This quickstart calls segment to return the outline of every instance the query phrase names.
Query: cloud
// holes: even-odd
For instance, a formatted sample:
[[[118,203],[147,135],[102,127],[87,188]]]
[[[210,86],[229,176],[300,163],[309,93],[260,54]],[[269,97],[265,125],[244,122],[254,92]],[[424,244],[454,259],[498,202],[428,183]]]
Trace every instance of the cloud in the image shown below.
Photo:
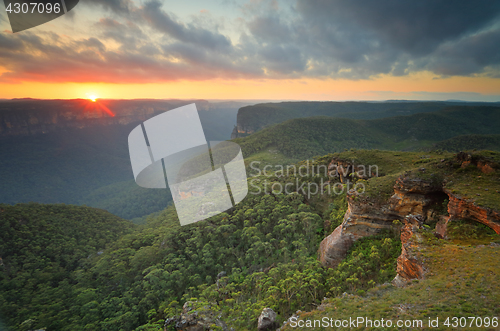
[[[435,49],[443,42],[458,38],[468,33],[476,32],[492,23],[500,15],[500,2],[487,0],[469,1],[455,1],[451,4],[448,0],[428,0],[410,1],[388,0],[371,1],[359,0],[343,1],[339,0],[327,1],[320,1],[298,0],[297,5],[297,10],[308,24],[319,25],[327,29],[334,28],[339,31],[356,30],[361,34],[374,36],[379,42],[386,43],[394,48],[415,55],[427,54]]]
[[[365,79],[382,74],[399,76],[423,70],[427,70],[442,76],[463,75],[483,75],[500,78],[500,2],[487,0],[474,2],[429,0],[411,1],[382,0],[378,1],[300,0],[293,3],[270,0],[253,0],[239,6],[242,15],[235,19],[229,37],[210,11],[183,20],[166,11],[159,0],[147,0],[140,6],[129,0],[85,0],[86,5],[104,8],[97,12],[111,16],[98,19],[91,27],[87,38],[73,38],[55,33],[40,32],[36,34],[29,31],[18,34],[0,34],[0,63],[9,71],[0,76],[0,80],[16,81],[29,80],[87,82],[153,82],[186,79],[193,80],[250,78],[326,78]]]
[[[169,16],[166,12],[161,9],[161,2],[155,0],[146,2],[144,6],[141,9],[141,15],[152,27],[161,32],[165,33],[171,37],[181,42],[192,44],[205,48],[214,49],[227,49],[231,47],[231,42],[227,37],[215,31],[210,31],[202,27],[197,26],[193,23],[189,24],[185,24],[176,21]]]
[[[495,73],[500,72],[500,29],[496,29],[464,37],[457,41],[445,43],[439,47],[435,53],[422,61],[421,67],[441,75],[449,76],[456,75],[468,75],[485,73],[486,69],[491,69],[496,68]]]
[[[150,43],[150,39],[147,35],[143,33],[142,29],[130,20],[125,23],[121,23],[116,20],[109,18],[101,18],[94,26],[100,33],[100,35],[103,39],[112,40],[121,45],[122,50],[130,52],[135,50],[145,44]]]
[[[157,47],[154,43],[146,42],[138,49],[126,50],[122,48],[116,49],[110,49],[99,39],[95,37],[79,39],[68,39],[55,34],[37,35],[30,32],[26,32],[22,34],[0,34],[0,61],[8,71],[0,75],[0,81],[11,83],[26,81],[61,82],[100,82],[123,83],[141,83],[174,81],[182,79],[195,80],[207,80],[215,77],[232,78],[244,78],[257,77],[257,74],[250,69],[241,70],[239,66],[234,64],[227,58],[221,58],[209,50],[200,50],[192,45],[180,43],[170,44],[163,49]],[[149,53],[141,52],[141,50],[150,49],[155,51]],[[106,21],[102,24],[117,24],[114,22]],[[178,55],[180,59],[172,58],[171,54]]]
[[[248,23],[248,27],[252,35],[258,39],[264,42],[277,42],[281,43],[285,42],[289,42],[292,36],[292,32],[290,27],[277,16],[266,16],[264,17],[256,17]]]
[[[452,6],[448,1],[431,0],[409,1],[384,0],[378,1],[354,0],[349,1],[333,0],[298,0],[292,10],[284,9],[271,15],[260,11],[260,7],[270,6],[267,1],[252,1],[244,10],[250,17],[247,24],[249,39],[259,48],[263,66],[272,68],[279,56],[281,63],[279,70],[271,71],[277,74],[295,76],[298,72],[307,77],[326,77],[356,79],[367,78],[381,74],[405,75],[416,70],[430,70],[439,75],[468,75],[487,72],[492,76],[498,74],[499,55],[497,38],[500,22],[500,2],[485,0],[479,2],[455,1]]]
[[[99,6],[105,9],[121,15],[125,14],[129,14],[135,7],[134,3],[129,0],[86,0],[80,2],[87,4],[91,6]]]

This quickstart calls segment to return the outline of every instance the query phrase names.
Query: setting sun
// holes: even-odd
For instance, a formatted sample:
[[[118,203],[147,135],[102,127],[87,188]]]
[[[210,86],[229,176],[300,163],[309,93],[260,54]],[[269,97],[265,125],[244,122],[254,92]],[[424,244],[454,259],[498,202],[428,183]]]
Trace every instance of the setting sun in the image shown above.
[[[96,102],[97,97],[93,95],[91,95],[90,97],[89,95],[89,100],[93,101],[91,102]]]

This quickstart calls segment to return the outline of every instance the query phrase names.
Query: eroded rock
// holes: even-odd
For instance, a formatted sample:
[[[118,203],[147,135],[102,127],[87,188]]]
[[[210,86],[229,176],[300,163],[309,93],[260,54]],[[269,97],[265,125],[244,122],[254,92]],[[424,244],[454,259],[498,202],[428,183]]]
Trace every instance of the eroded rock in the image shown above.
[[[500,234],[500,213],[497,211],[488,208],[475,205],[473,200],[469,199],[465,199],[453,194],[449,191],[445,190],[449,197],[448,210],[451,219],[458,219],[465,218],[474,220],[484,224],[489,227],[493,229],[497,234]]]
[[[167,331],[172,325],[174,329],[180,331],[202,331],[213,330],[216,326],[221,328],[225,331],[229,331],[227,326],[209,307],[205,307],[199,310],[195,310],[196,302],[187,301],[183,306],[183,311],[181,315],[172,317],[166,319],[164,325],[164,330]]]
[[[408,281],[415,279],[420,279],[424,277],[425,269],[423,262],[418,253],[418,243],[423,240],[421,236],[418,232],[422,227],[423,223],[423,218],[419,215],[409,215],[403,220],[404,224],[403,228],[401,230],[402,251],[397,260],[397,275],[393,282],[394,286],[403,286]]]
[[[265,331],[276,330],[279,326],[279,325],[276,320],[277,314],[270,308],[264,308],[258,319],[258,330],[261,331]]]

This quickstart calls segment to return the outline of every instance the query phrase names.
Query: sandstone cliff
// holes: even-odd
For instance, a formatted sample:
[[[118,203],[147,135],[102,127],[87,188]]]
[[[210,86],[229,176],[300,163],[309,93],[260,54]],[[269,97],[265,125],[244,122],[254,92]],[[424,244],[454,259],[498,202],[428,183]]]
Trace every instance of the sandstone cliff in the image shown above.
[[[45,100],[22,99],[0,102],[0,136],[14,136],[33,135],[51,132],[56,130],[72,128],[82,128],[95,125],[99,126],[120,125],[143,121],[165,111],[184,105],[195,102],[199,110],[209,109],[208,102],[202,100],[192,101],[170,100],[165,101],[161,100],[98,100],[94,102],[82,99],[70,100]]]
[[[484,206],[479,206],[473,199],[462,197],[443,187],[446,180],[434,175],[424,174],[425,169],[421,168],[411,172],[405,172],[396,179],[393,189],[393,194],[388,200],[382,200],[378,197],[373,197],[350,190],[347,195],[348,209],[344,217],[343,223],[321,242],[318,253],[321,263],[327,267],[334,268],[340,263],[353,243],[360,238],[373,235],[386,228],[393,228],[398,225],[392,224],[397,220],[403,224],[401,232],[402,252],[398,260],[398,266],[395,284],[400,285],[409,279],[423,278],[425,267],[415,253],[418,249],[418,230],[425,221],[438,221],[436,228],[437,236],[441,238],[446,237],[446,225],[456,219],[471,219],[482,223],[493,229],[496,233],[500,234],[500,212]],[[457,164],[462,167],[471,165],[475,166],[484,173],[492,174],[499,167],[493,162],[461,153],[447,163],[448,169],[455,169]],[[333,159],[330,167],[347,167],[346,161]],[[444,216],[440,209],[447,200],[448,216]],[[437,168],[441,169],[445,163],[443,159]],[[345,181],[348,176],[340,176],[341,181]]]

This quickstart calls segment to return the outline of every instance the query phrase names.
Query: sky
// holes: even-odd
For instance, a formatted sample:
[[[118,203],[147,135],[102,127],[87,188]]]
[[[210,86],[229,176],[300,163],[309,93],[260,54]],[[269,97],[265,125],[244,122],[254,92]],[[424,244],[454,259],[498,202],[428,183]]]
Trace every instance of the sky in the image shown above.
[[[0,2],[0,98],[87,98],[92,96],[117,99],[152,98],[259,100],[385,100],[392,99],[433,100],[500,101],[500,1],[388,0],[324,0],[299,0],[295,1],[263,0],[166,1],[154,0],[80,0],[79,4],[66,15],[34,28],[13,34],[2,2]]]

